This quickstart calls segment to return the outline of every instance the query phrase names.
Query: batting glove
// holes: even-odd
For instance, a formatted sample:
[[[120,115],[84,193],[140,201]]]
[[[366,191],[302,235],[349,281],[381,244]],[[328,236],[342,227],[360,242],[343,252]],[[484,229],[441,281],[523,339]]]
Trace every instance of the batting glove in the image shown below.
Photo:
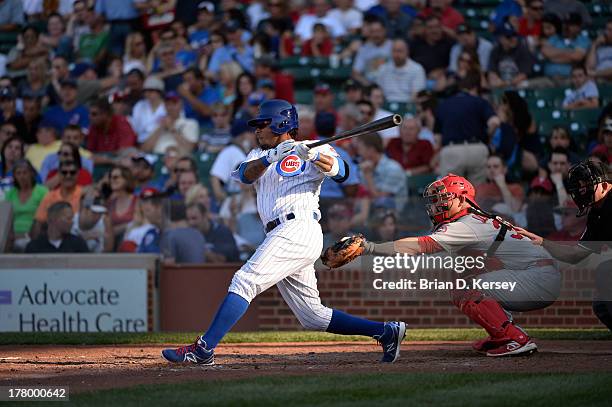
[[[295,140],[287,140],[282,142],[274,148],[267,151],[266,156],[266,160],[270,163],[278,161],[285,157],[289,155],[294,148],[296,143]]]
[[[319,154],[318,152],[311,149],[308,146],[305,142],[301,142],[296,144],[295,152],[301,159],[305,161],[309,161],[313,162],[318,160],[319,158]]]

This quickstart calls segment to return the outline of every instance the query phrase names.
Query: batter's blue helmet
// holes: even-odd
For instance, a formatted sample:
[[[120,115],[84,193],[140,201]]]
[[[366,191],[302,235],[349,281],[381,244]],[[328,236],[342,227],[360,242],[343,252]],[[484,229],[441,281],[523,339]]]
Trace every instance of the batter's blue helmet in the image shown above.
[[[254,127],[269,126],[272,132],[276,134],[282,134],[298,128],[298,116],[296,108],[290,103],[284,100],[278,99],[272,99],[263,102],[259,107],[259,112],[256,117],[248,121],[249,126]]]

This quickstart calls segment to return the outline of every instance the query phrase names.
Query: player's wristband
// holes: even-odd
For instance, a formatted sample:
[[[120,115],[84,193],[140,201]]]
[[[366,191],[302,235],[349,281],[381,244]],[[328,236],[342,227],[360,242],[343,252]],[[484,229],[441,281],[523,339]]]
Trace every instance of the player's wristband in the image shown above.
[[[264,166],[268,167],[271,164],[267,159],[265,155],[261,157],[260,160],[264,165]]]
[[[364,249],[364,255],[379,255],[392,256],[396,254],[394,243],[393,241],[377,244],[372,242],[366,241]]]

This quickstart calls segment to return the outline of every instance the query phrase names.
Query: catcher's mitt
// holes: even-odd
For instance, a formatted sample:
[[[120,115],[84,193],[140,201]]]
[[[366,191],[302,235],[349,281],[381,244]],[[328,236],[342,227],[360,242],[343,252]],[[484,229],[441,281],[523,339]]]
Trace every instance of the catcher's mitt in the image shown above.
[[[357,234],[359,235],[345,237],[326,249],[321,257],[323,264],[331,268],[337,268],[349,263],[364,252],[366,239],[362,234]]]

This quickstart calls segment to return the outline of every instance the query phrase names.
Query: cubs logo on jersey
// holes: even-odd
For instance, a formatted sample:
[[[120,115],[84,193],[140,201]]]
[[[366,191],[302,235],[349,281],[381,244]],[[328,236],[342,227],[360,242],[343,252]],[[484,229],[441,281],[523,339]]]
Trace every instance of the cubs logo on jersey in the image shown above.
[[[306,166],[306,162],[300,159],[300,157],[292,153],[284,158],[278,162],[276,166],[276,170],[278,174],[284,177],[292,177],[300,174],[304,171]]]

